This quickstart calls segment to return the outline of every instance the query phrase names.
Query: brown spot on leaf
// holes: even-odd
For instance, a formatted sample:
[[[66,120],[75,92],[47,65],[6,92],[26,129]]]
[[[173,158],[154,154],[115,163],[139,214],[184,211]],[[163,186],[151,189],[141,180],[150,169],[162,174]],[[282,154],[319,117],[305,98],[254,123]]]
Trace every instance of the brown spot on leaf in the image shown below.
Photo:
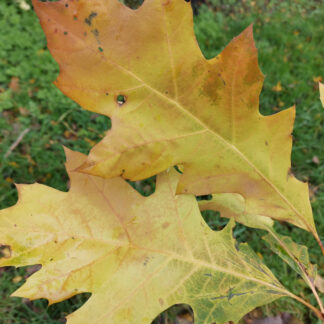
[[[163,229],[167,229],[165,228],[169,227],[170,223],[168,222],[166,222],[162,224]]]
[[[90,14],[84,21],[87,25],[91,26],[92,24],[93,19],[99,15],[95,12],[91,12]]]

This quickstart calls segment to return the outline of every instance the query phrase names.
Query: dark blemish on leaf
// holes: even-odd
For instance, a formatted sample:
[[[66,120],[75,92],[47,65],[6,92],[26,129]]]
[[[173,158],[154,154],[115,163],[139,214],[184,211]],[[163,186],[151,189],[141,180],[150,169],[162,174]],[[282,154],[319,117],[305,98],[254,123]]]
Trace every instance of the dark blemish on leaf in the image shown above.
[[[83,32],[85,33],[82,35],[87,36],[87,32]]]
[[[265,141],[265,145],[268,146],[268,141]]]
[[[125,104],[126,100],[126,96],[121,94],[119,95],[118,95],[116,99],[119,106],[123,106],[121,105]]]
[[[79,17],[75,16],[72,18],[76,21],[79,19],[77,18]]]
[[[161,298],[159,298],[159,302],[162,307],[164,304],[164,300]]]
[[[274,290],[266,290],[267,293],[281,295],[283,294],[279,292]]]
[[[107,96],[110,94],[107,92],[104,94]]]
[[[87,25],[91,26],[92,24],[92,20],[96,17],[97,17],[98,14],[95,12],[91,12],[91,13],[84,21]]]
[[[59,242],[56,240],[53,242],[56,244]]]
[[[209,298],[212,300],[223,299],[228,297],[226,296],[218,296],[220,297],[215,297]]]
[[[101,53],[102,52],[104,51],[102,47],[98,47],[98,49]]]
[[[211,277],[212,277],[212,275],[208,273],[205,273],[204,276]]]
[[[91,30],[91,31],[95,37],[99,37],[99,33],[98,29],[93,29],[95,30]]]
[[[53,257],[52,259],[51,257],[49,261],[53,261]]]
[[[58,31],[57,27],[56,29],[55,27],[54,33],[57,33]]]
[[[69,4],[66,3],[65,6],[67,9],[69,6]]]
[[[212,297],[211,300],[223,299],[227,298],[227,299],[229,303],[231,299],[237,296],[240,296],[252,293],[254,293],[254,291],[247,292],[241,293],[233,293],[233,288],[231,288],[228,290],[228,294],[225,296]]]
[[[76,239],[74,238],[76,237],[72,236],[72,240]]]
[[[168,91],[165,91],[165,94],[168,94]]]
[[[14,224],[14,227],[17,227],[17,224]]]
[[[144,262],[143,265],[146,266],[149,261],[149,258],[147,257]]]
[[[170,223],[166,222],[162,224],[162,228],[165,229],[169,227]]]
[[[64,32],[64,35],[68,35],[68,32]]]

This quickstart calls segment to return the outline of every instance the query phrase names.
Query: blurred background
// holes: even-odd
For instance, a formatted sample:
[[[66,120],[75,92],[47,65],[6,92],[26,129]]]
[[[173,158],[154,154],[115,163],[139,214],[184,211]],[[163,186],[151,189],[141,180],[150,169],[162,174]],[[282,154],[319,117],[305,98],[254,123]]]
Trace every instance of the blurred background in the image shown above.
[[[195,31],[200,47],[207,59],[215,56],[236,36],[253,22],[256,44],[259,50],[259,64],[266,77],[261,97],[260,109],[263,114],[272,114],[293,105],[297,105],[297,115],[294,130],[294,143],[292,155],[292,171],[299,179],[310,182],[310,197],[319,234],[324,239],[324,112],[319,100],[318,83],[324,79],[324,4],[322,0],[240,0],[192,0],[195,17]],[[28,183],[39,182],[64,191],[68,189],[68,178],[65,172],[62,145],[85,153],[104,136],[104,132],[111,127],[109,118],[83,110],[75,103],[63,95],[52,83],[58,74],[58,67],[47,50],[45,37],[29,0],[0,0],[0,205],[0,209],[16,204],[17,194],[13,183]],[[0,268],[0,324],[22,323],[53,324],[64,323],[64,317],[78,308],[89,298],[89,294],[79,295],[67,301],[48,307],[46,300],[31,301],[8,297],[15,290],[38,268],[34,266],[20,269]],[[261,238],[264,233],[238,225],[235,231],[236,238],[240,241],[247,241],[286,287],[316,305],[315,300],[303,281],[272,253]],[[261,323],[259,317],[276,316],[278,323],[319,323],[305,307],[292,300],[284,298],[248,314],[241,323]],[[309,246],[310,260],[318,265],[323,276],[324,263],[320,250],[311,235],[290,225],[277,223],[276,227],[280,233],[290,235],[296,242]],[[193,318],[189,306],[177,306],[158,317],[154,323],[167,323],[190,324]],[[227,222],[216,213],[204,213],[204,218],[213,230],[220,230]],[[144,195],[150,194],[154,188],[154,178],[131,184]],[[139,0],[124,0],[128,5],[134,8],[139,5]]]

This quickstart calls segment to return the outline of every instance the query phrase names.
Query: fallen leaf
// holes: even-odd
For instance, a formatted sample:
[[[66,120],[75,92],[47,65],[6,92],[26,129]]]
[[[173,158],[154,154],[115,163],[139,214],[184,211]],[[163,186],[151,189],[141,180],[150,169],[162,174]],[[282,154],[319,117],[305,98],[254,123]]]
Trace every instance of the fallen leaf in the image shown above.
[[[0,259],[0,266],[24,266],[32,264],[41,264],[42,268],[31,276],[13,295],[31,299],[46,298],[52,304],[83,292],[93,293],[86,304],[68,317],[68,324],[118,324],[122,323],[137,324],[148,324],[161,312],[172,305],[182,303],[188,304],[193,308],[197,324],[215,321],[220,324],[230,320],[236,322],[247,312],[258,306],[289,294],[261,261],[245,243],[235,247],[232,231],[234,224],[233,220],[221,231],[213,232],[202,219],[194,195],[176,195],[176,189],[180,174],[173,168],[157,176],[156,192],[148,197],[143,197],[122,178],[104,179],[71,171],[84,162],[86,157],[82,154],[66,150],[67,156],[67,168],[71,181],[70,192],[62,192],[40,184],[18,185],[19,199],[15,206],[0,211],[1,228],[0,241],[10,245],[12,252],[9,259]]]
[[[20,282],[23,278],[20,276],[15,276],[12,280],[13,283],[15,284]]]
[[[28,116],[29,114],[29,110],[23,107],[19,107],[19,113],[24,116]]]
[[[318,77],[313,77],[313,81],[316,83],[318,83],[322,81],[323,80],[321,76],[316,76]]]
[[[13,92],[18,92],[20,88],[19,83],[19,78],[17,77],[12,77],[10,82],[9,87]]]
[[[272,90],[276,92],[281,92],[283,89],[281,85],[281,84],[280,80],[276,85],[272,87]]]
[[[174,165],[183,164],[184,171],[177,188],[177,193],[190,193],[201,195],[228,192],[239,193],[245,200],[245,210],[247,214],[262,215],[289,222],[311,232],[319,242],[314,224],[307,186],[289,174],[292,139],[291,135],[295,113],[294,107],[270,116],[262,116],[259,111],[259,96],[264,78],[258,66],[257,51],[253,40],[252,27],[248,28],[225,48],[221,54],[210,60],[206,60],[200,50],[194,34],[191,3],[175,0],[146,0],[138,10],[131,10],[117,0],[68,1],[46,2],[32,1],[47,37],[48,47],[61,68],[56,85],[67,95],[86,109],[111,117],[113,126],[104,139],[91,150],[89,158],[78,170],[107,178],[119,176],[135,181],[150,177]],[[279,81],[275,91],[283,90]]]
[[[324,107],[324,84],[320,83],[319,82],[320,97],[321,102],[323,107]]]
[[[319,163],[320,165],[320,161],[318,157],[318,156],[313,156],[312,161],[314,163],[318,165]]]

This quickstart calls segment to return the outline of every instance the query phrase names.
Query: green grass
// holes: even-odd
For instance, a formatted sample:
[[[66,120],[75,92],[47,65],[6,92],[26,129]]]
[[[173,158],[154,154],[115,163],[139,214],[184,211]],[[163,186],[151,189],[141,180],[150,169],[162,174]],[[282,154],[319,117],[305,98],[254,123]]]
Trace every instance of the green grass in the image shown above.
[[[16,204],[17,195],[13,182],[20,183],[40,182],[61,190],[67,190],[67,176],[63,167],[64,157],[62,145],[87,153],[92,145],[103,137],[104,131],[110,128],[110,119],[83,110],[52,85],[58,73],[58,67],[48,52],[44,35],[32,10],[24,11],[13,0],[1,0],[0,5],[0,132],[0,209]],[[210,0],[200,8],[199,14],[195,19],[195,31],[202,50],[207,58],[213,57],[235,36],[244,30],[249,24],[254,23],[255,40],[259,51],[260,66],[266,77],[260,105],[263,114],[270,114],[296,104],[297,110],[292,158],[292,169],[299,179],[310,182],[314,215],[320,235],[324,236],[324,111],[320,104],[316,79],[324,76],[323,52],[324,44],[324,6],[317,0],[273,1],[226,1]],[[61,323],[65,315],[79,307],[89,296],[78,296],[70,300],[48,307],[46,301],[41,300],[29,303],[18,298],[8,297],[25,280],[26,269],[7,269],[0,273],[0,323]],[[248,241],[255,250],[263,254],[264,260],[286,287],[316,304],[309,290],[297,276],[268,249],[261,239],[262,233],[238,225],[235,234],[240,241]],[[279,233],[290,235],[295,241],[309,246],[310,260],[324,270],[324,261],[314,239],[306,232],[286,224],[276,224]],[[266,313],[274,314],[283,311],[291,312],[307,322],[316,323],[316,319],[301,305],[289,299],[282,299],[262,309]],[[210,226],[216,229],[226,223],[223,219],[206,217]],[[15,150],[10,151],[10,147],[24,131],[25,135]],[[138,190],[149,192],[147,183],[143,185],[135,184]],[[272,89],[280,80],[282,91],[277,92]],[[19,283],[12,283],[18,275],[23,278]],[[15,90],[16,77],[20,85]]]

